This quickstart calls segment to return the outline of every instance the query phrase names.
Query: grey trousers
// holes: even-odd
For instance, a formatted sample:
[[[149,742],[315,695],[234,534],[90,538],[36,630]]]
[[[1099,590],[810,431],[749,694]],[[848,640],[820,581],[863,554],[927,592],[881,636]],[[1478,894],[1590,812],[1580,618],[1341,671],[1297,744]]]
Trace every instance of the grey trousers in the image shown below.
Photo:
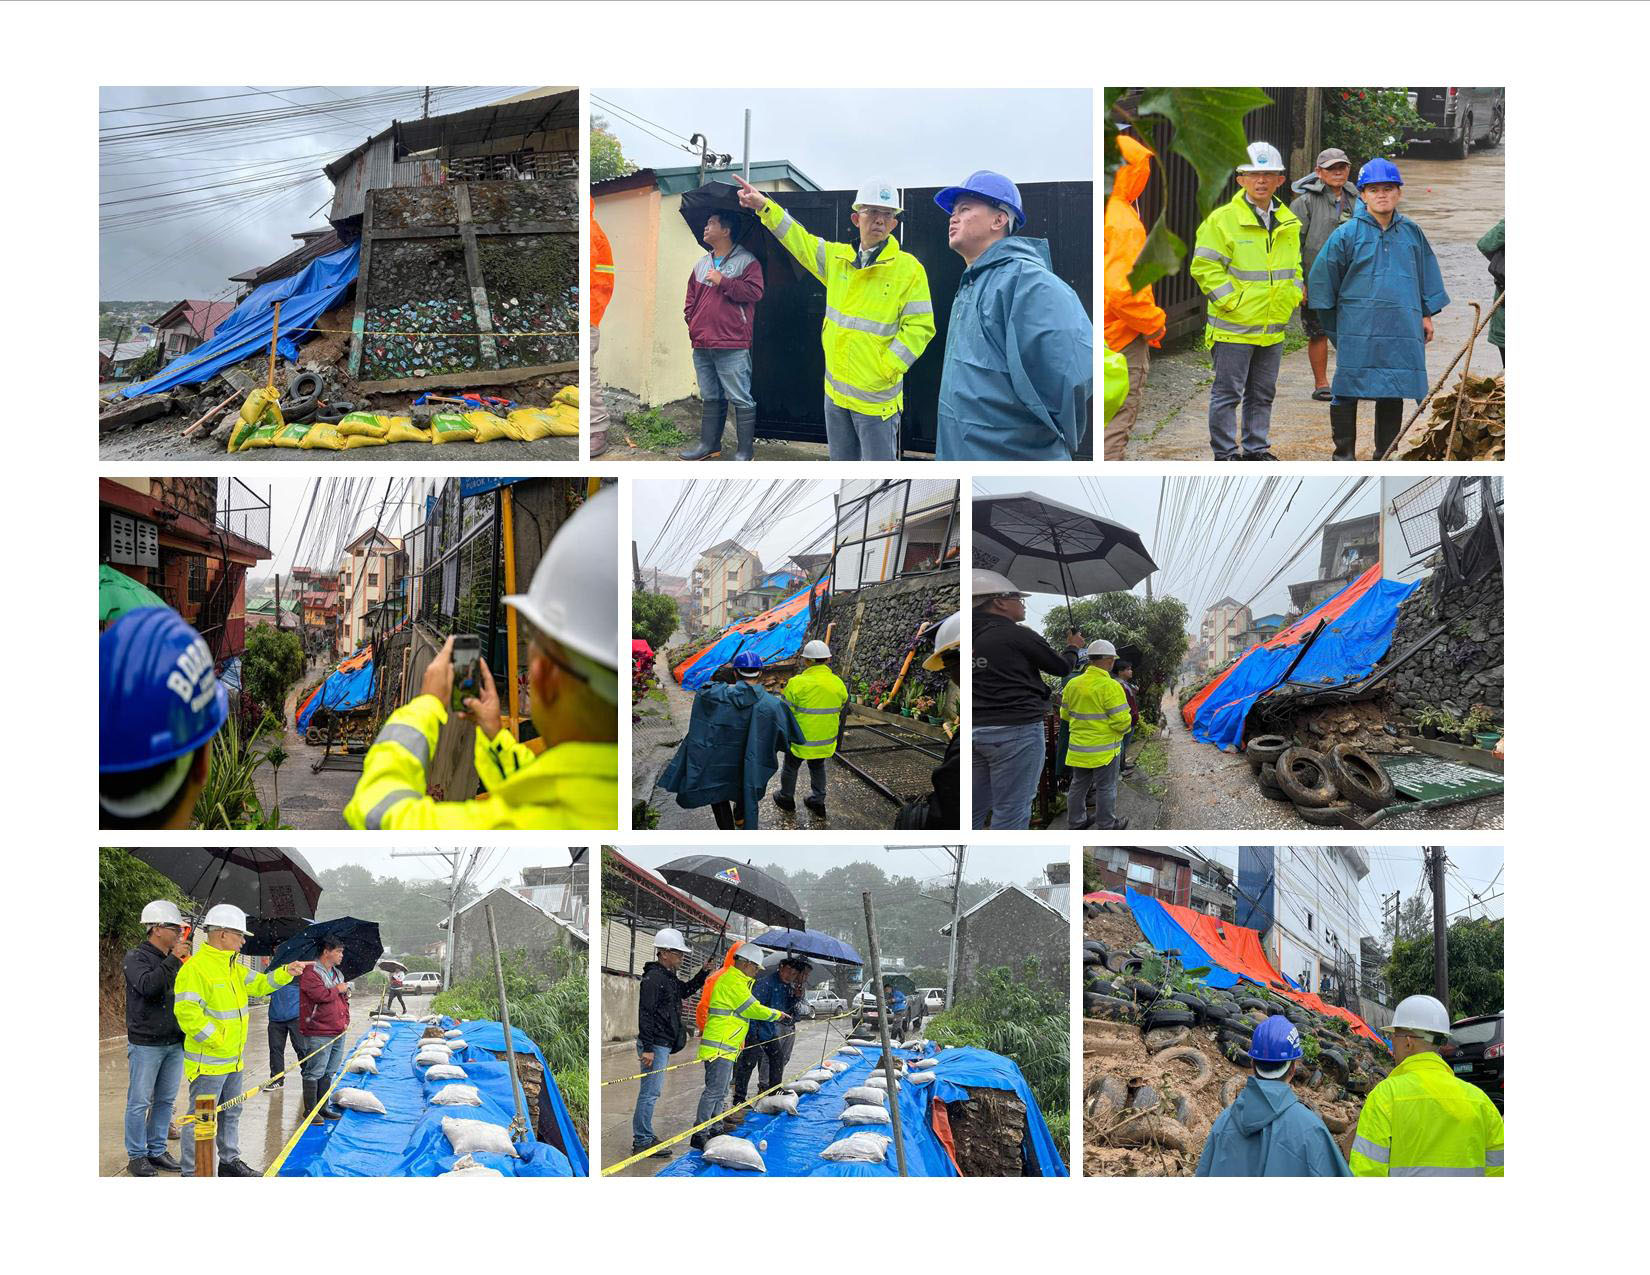
[[[852,411],[836,404],[827,397],[823,400],[830,461],[895,460],[900,413],[896,413],[885,419]]]
[[[1210,393],[1208,420],[1211,446],[1216,460],[1236,459],[1243,455],[1257,455],[1267,451],[1270,420],[1283,347],[1281,342],[1266,347],[1217,340],[1212,347],[1214,380]],[[1242,444],[1240,452],[1238,434],[1238,408],[1242,413]]]
[[[1101,767],[1071,767],[1072,778],[1068,791],[1068,827],[1075,830],[1088,828],[1109,829],[1115,825],[1115,804],[1117,783],[1121,762],[1121,752]],[[1094,813],[1090,816],[1088,808],[1092,797]]]

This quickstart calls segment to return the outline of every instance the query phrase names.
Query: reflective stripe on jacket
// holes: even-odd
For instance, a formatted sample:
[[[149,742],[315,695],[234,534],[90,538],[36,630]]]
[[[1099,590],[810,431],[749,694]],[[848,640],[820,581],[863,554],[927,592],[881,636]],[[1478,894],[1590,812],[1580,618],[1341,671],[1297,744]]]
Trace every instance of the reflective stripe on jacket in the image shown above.
[[[234,954],[204,943],[179,970],[173,983],[173,1013],[185,1037],[183,1048],[186,1079],[192,1081],[200,1074],[228,1074],[241,1070],[246,1042],[249,1003],[252,997],[267,996],[293,980],[283,966],[267,976],[235,961]]]
[[[1502,1117],[1484,1091],[1456,1077],[1440,1055],[1428,1052],[1410,1056],[1369,1092],[1362,1109],[1349,1159],[1355,1177],[1504,1177],[1504,1130]]]
[[[1062,693],[1060,717],[1070,723],[1070,739],[1064,759],[1065,765],[1082,768],[1093,768],[1106,765],[1114,758],[1130,726],[1131,716],[1126,693],[1120,683],[1098,665],[1092,664],[1067,683]]]
[[[848,410],[885,419],[902,410],[904,375],[935,335],[932,300],[924,267],[891,237],[884,241],[874,261],[860,269],[855,245],[828,242],[810,233],[770,197],[758,217],[802,266],[826,287],[826,306],[821,335],[825,361],[825,395],[834,403]]]
[[[1266,226],[1242,189],[1232,200],[1213,211],[1199,227],[1189,273],[1207,298],[1206,340],[1267,346],[1281,342],[1290,317],[1302,301],[1304,285],[1301,262],[1301,223],[1294,213],[1274,197],[1271,227]]]
[[[752,979],[734,966],[729,966],[716,980],[710,992],[702,1040],[696,1058],[701,1061],[737,1056],[743,1047],[750,1022],[777,1020],[781,1013],[755,999]]]
[[[466,801],[437,801],[427,795],[427,769],[447,717],[447,707],[434,695],[421,695],[391,714],[364,759],[361,778],[344,813],[349,826],[356,829],[589,829],[617,827],[617,743],[570,741],[537,752],[515,740],[506,728],[489,740],[475,732],[474,766],[487,795]]]
[[[824,663],[806,669],[789,679],[782,691],[782,697],[793,709],[805,742],[791,744],[791,755],[805,759],[831,757],[836,750],[842,708],[848,700],[847,688],[840,678]]]

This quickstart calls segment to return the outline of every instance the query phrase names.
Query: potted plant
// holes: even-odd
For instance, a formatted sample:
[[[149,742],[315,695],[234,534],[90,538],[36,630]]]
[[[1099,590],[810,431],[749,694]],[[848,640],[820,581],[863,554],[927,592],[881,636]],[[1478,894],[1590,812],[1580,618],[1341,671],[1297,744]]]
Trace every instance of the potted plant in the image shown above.
[[[1422,737],[1429,739],[1436,739],[1439,734],[1439,729],[1446,715],[1435,706],[1428,705],[1422,708],[1417,715],[1417,721]]]
[[[1493,713],[1489,706],[1482,704],[1473,704],[1464,723],[1478,747],[1487,751],[1492,751],[1503,733],[1495,723]]]

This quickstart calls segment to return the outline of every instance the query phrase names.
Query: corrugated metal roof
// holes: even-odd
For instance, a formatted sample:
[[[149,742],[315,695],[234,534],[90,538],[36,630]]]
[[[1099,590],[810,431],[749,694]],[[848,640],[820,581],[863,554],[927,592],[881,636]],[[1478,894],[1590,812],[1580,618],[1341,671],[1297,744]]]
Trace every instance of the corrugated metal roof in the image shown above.
[[[398,121],[326,165],[323,172],[333,181],[376,141],[394,134],[403,150],[413,152],[439,148],[476,145],[503,137],[524,136],[554,128],[578,126],[577,89],[556,89],[534,97],[519,98],[450,114],[409,121]]]
[[[316,259],[345,247],[345,242],[333,228],[323,230],[307,230],[294,233],[292,237],[301,241],[300,246],[274,262],[229,277],[232,282],[245,283],[254,287],[295,274]]]
[[[593,198],[654,184],[662,194],[678,194],[700,186],[700,171],[698,165],[640,169],[635,173],[593,184],[591,190]],[[816,191],[822,188],[788,160],[755,162],[751,163],[749,180],[753,183],[789,181],[804,191]],[[743,166],[727,169],[710,169],[705,173],[706,180],[727,179],[736,173],[743,177]]]

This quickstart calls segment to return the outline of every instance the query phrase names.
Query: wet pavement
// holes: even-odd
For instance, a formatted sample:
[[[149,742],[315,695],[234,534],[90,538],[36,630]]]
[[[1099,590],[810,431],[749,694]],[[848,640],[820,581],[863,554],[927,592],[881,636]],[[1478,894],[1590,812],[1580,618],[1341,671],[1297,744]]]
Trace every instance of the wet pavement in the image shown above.
[[[291,1136],[303,1115],[301,1078],[295,1070],[287,1075],[279,1088],[260,1091],[244,1101],[239,1131],[241,1158],[261,1172],[271,1163]],[[98,1171],[100,1176],[124,1176],[128,1162],[124,1147],[123,1123],[127,1086],[126,1040],[124,1034],[99,1041],[99,1124]],[[253,1000],[245,1060],[247,1085],[264,1083],[270,1076],[267,1029],[267,999]],[[377,996],[361,991],[352,998],[350,1026],[345,1044],[352,1043],[368,1030],[370,1016],[379,1004]],[[408,994],[405,1002],[413,1015],[428,1014],[433,997]],[[174,1108],[174,1122],[188,1110],[187,1084],[181,1086]],[[173,1140],[167,1147],[174,1159],[179,1158],[179,1143]],[[285,1052],[285,1064],[290,1067],[297,1059],[289,1046]]]
[[[1475,244],[1504,215],[1504,147],[1498,146],[1475,152],[1464,161],[1435,158],[1420,150],[1397,161],[1406,181],[1400,211],[1414,219],[1426,235],[1438,259],[1450,303],[1434,320],[1436,336],[1427,348],[1428,386],[1433,386],[1470,336],[1473,326],[1472,300],[1486,313],[1495,296],[1486,261]],[[1164,356],[1155,350],[1137,426],[1126,453],[1129,460],[1211,460],[1207,423],[1210,371],[1209,354],[1198,338]],[[1333,450],[1328,423],[1328,404],[1310,399],[1314,384],[1305,346],[1284,355],[1269,435],[1272,451],[1282,460],[1331,460]],[[1479,374],[1500,374],[1500,358],[1484,333],[1472,352],[1472,368]],[[1373,456],[1373,407],[1364,403],[1360,413],[1359,459]],[[1450,385],[1459,377],[1465,360],[1450,373]],[[1404,420],[1415,412],[1414,401],[1405,404]],[[1331,347],[1329,371],[1333,378],[1335,353]]]
[[[662,1141],[693,1126],[704,1080],[704,1068],[694,1061],[698,1042],[691,1039],[688,1047],[671,1059],[674,1069],[666,1072],[664,1089],[655,1108],[652,1125],[655,1137]],[[626,1081],[601,1090],[601,1144],[592,1157],[603,1164],[615,1164],[629,1157],[632,1144],[631,1124],[639,1081]],[[801,1025],[785,1075],[792,1079],[815,1066],[846,1040],[847,1019],[825,1023],[806,1021]],[[603,1082],[637,1074],[639,1067],[634,1039],[603,1045],[600,1076]],[[687,1139],[671,1147],[671,1157],[647,1158],[613,1176],[620,1177],[652,1177],[690,1149]],[[759,1072],[752,1075],[750,1093],[759,1090]]]
[[[327,751],[322,747],[305,744],[295,725],[297,699],[326,668],[325,662],[310,665],[291,692],[285,705],[283,746],[288,756],[277,777],[281,825],[295,829],[332,830],[347,828],[342,812],[358,783],[360,755],[340,757],[335,752],[327,767],[315,773],[311,768]],[[267,763],[256,771],[254,780],[263,808],[271,811],[276,804],[277,774]]]

